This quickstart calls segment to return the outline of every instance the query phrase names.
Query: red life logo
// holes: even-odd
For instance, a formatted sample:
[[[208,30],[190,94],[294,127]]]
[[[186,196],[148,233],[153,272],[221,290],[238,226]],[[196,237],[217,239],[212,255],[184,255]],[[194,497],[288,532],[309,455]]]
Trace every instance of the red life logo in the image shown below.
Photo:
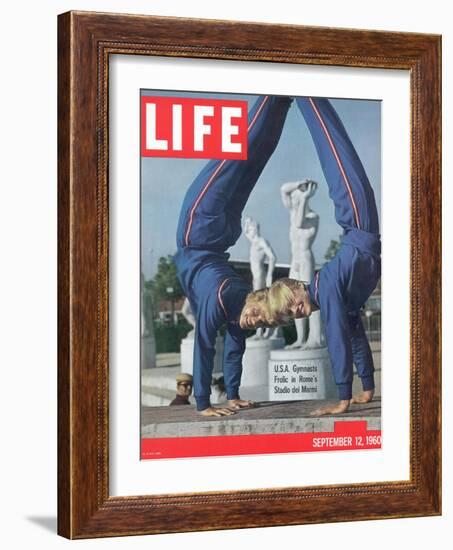
[[[141,101],[141,155],[147,157],[205,158],[212,159],[230,159],[247,160],[247,101],[142,96]]]

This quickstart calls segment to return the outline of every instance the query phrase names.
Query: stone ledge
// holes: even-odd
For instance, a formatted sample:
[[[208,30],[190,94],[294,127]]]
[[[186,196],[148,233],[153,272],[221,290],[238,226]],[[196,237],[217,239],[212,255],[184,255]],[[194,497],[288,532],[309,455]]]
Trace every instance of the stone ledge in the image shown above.
[[[371,403],[360,405],[352,405],[348,412],[340,415],[319,417],[311,417],[310,413],[317,408],[334,402],[317,400],[305,401],[271,402],[262,402],[255,409],[242,410],[233,416],[225,417],[203,417],[196,412],[195,406],[149,407],[143,407],[142,414],[142,437],[146,438],[161,437],[176,437],[260,434],[333,432],[335,421],[367,421],[368,430],[381,430],[381,404],[380,399],[375,399]]]

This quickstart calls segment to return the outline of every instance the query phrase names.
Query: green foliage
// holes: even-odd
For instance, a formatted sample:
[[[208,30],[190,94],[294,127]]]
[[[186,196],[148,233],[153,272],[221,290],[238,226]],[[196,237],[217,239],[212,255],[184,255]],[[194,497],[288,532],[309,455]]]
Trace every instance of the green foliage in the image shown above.
[[[152,280],[146,282],[144,286],[151,290],[153,304],[158,304],[160,300],[172,298],[172,299],[177,300],[183,296],[183,292],[176,273],[176,268],[172,256],[168,255],[167,257],[161,257],[159,260],[157,272],[155,276]],[[166,289],[172,288],[174,292],[170,293]]]
[[[192,328],[192,326],[184,320],[174,326],[170,325],[162,325],[155,322],[154,329],[156,348],[156,353],[179,353],[181,342]]]
[[[336,240],[331,240],[330,244],[326,252],[324,257],[326,261],[330,261],[335,256],[338,251],[340,247],[340,242]]]

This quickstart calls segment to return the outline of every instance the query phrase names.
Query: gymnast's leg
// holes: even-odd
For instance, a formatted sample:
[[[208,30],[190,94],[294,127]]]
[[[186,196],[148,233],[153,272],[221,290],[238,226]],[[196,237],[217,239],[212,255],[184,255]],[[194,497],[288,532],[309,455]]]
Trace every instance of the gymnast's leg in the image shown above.
[[[307,124],[315,145],[329,189],[329,194],[334,203],[336,220],[344,228],[355,228],[370,233],[379,234],[379,226],[377,210],[374,193],[362,164],[341,120],[328,99],[322,98],[301,97],[296,99],[297,104]]]
[[[293,100],[291,97],[281,96],[266,96],[258,98],[249,117],[248,142],[248,161],[244,167],[240,180],[237,184],[235,192],[227,206],[230,213],[241,216],[250,195],[268,160],[275,150],[280,138],[289,108]]]
[[[249,113],[248,132],[248,147],[247,160],[215,160],[208,162],[190,187],[183,202],[178,229],[178,247],[191,246],[199,247],[206,246],[225,249],[234,244],[239,236],[241,228],[239,222],[239,235],[236,225],[232,224],[232,218],[241,213],[250,194],[268,160],[278,144],[288,110],[292,99],[287,97],[271,96],[260,96]]]

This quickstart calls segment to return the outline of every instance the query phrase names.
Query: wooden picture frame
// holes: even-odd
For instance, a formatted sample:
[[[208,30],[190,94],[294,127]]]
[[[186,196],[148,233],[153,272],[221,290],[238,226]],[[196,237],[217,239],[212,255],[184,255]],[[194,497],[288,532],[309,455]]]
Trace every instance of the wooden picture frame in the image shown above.
[[[58,252],[59,259],[58,290],[58,534],[70,538],[81,538],[299,524],[436,515],[441,513],[441,75],[441,38],[436,35],[340,29],[81,12],[71,12],[59,15],[58,38],[59,55],[58,152]],[[410,480],[326,486],[115,497],[109,495],[109,389],[108,182],[108,106],[109,58],[110,54],[224,59],[410,70],[411,127],[410,398]]]

